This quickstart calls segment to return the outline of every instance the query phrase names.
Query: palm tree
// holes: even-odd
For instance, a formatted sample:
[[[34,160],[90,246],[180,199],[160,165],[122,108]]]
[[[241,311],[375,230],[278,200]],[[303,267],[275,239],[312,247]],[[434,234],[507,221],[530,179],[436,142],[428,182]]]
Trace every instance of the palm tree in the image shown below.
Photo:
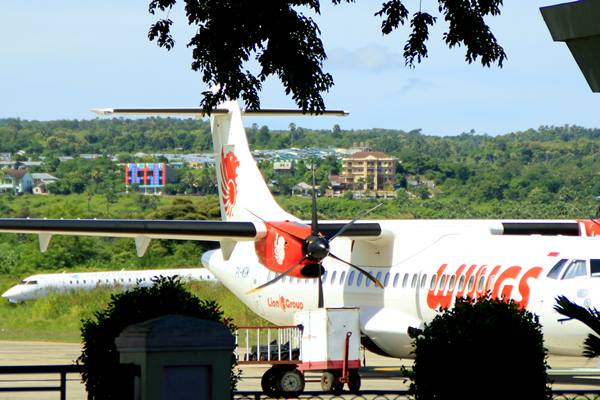
[[[600,312],[595,308],[583,307],[572,302],[564,296],[559,296],[556,300],[555,310],[569,319],[575,319],[582,322],[594,331],[597,335],[590,333],[584,342],[584,348],[583,355],[589,358],[594,358],[600,356],[600,328]]]

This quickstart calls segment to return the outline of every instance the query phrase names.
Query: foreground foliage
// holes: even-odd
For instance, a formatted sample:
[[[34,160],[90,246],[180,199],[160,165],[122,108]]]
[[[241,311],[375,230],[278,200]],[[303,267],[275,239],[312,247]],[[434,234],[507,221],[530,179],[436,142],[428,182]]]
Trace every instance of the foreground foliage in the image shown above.
[[[516,302],[481,298],[476,300],[458,299],[454,308],[446,310],[434,318],[415,339],[415,360],[412,378],[411,390],[417,400],[492,399],[551,399],[551,394],[547,376],[546,350],[543,346],[543,336],[537,316],[520,308]]]
[[[77,361],[86,367],[81,376],[91,399],[120,399],[131,383],[130,377],[124,374],[119,362],[119,354],[116,349],[115,340],[125,327],[151,319],[170,314],[178,314],[222,323],[234,333],[235,327],[230,319],[225,317],[218,304],[211,300],[202,300],[187,291],[178,279],[168,278],[159,278],[151,288],[139,287],[123,293],[112,295],[108,306],[103,310],[95,312],[94,317],[83,321],[81,330],[83,350]],[[235,388],[237,376],[232,368],[232,383]]]
[[[593,330],[596,334],[589,333],[584,342],[583,351],[583,355],[589,358],[594,358],[600,356],[600,312],[595,308],[587,307],[583,307],[571,301],[564,296],[557,297],[554,309],[561,314],[571,319],[577,320],[583,323]]]
[[[333,77],[321,69],[326,56],[318,26],[310,15],[321,13],[320,0],[293,0],[272,2],[249,0],[184,0],[187,20],[195,32],[186,45],[192,49],[192,70],[202,71],[202,80],[209,85],[221,85],[214,91],[206,91],[201,104],[208,112],[227,99],[243,99],[250,108],[260,108],[259,94],[263,83],[271,74],[280,78],[287,94],[291,94],[297,105],[304,111],[319,112],[326,108],[321,94],[333,87]],[[468,1],[438,0],[437,13],[449,24],[442,38],[450,48],[464,45],[467,49],[465,60],[470,63],[480,58],[483,65],[489,66],[496,61],[501,67],[506,56],[483,18],[500,14],[501,0],[472,0]],[[410,35],[404,47],[404,57],[407,65],[413,66],[428,55],[426,43],[429,38],[429,29],[435,24],[437,17],[427,12],[426,5],[415,10],[409,22],[409,12],[403,0],[385,0],[374,12],[381,20],[381,32],[386,36],[405,24],[410,24]],[[170,51],[176,43],[170,32],[173,21],[168,16],[177,0],[150,0],[148,9],[152,15],[159,10],[168,14],[151,26],[148,37]],[[259,72],[251,72],[251,57],[260,65]],[[355,0],[332,0],[332,4],[351,3]],[[241,29],[224,29],[224,27],[241,27]]]

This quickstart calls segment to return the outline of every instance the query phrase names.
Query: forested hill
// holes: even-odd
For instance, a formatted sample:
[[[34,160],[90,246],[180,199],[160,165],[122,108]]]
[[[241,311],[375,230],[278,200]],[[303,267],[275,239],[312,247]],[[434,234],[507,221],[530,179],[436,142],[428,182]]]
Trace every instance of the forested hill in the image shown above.
[[[600,129],[588,129],[575,126],[543,127],[493,137],[471,133],[443,137],[422,135],[419,131],[409,131],[376,129],[364,130],[344,130],[335,124],[331,130],[312,130],[291,125],[287,131],[270,131],[268,127],[253,125],[247,129],[250,142],[255,149],[322,147],[349,147],[357,143],[367,143],[372,150],[383,151],[399,157],[398,180],[406,189],[408,196],[476,202],[511,200],[538,203],[561,203],[584,199],[588,200],[600,194]],[[28,157],[71,155],[86,153],[124,154],[138,152],[201,152],[211,150],[209,124],[205,121],[190,119],[149,118],[145,119],[100,119],[77,121],[55,121],[45,122],[10,119],[0,120],[0,152],[14,152],[24,150]],[[323,172],[319,179],[327,178]]]

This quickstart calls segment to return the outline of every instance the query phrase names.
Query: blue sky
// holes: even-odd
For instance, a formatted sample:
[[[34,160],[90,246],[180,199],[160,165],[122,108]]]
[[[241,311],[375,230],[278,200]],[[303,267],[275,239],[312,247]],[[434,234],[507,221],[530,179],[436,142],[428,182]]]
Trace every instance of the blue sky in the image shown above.
[[[322,15],[317,17],[329,58],[324,67],[333,74],[336,84],[325,96],[327,106],[332,109],[343,108],[352,114],[348,117],[335,119],[320,117],[249,119],[245,123],[266,124],[273,128],[286,128],[291,121],[302,127],[329,128],[337,123],[344,129],[375,128],[422,129],[424,133],[437,135],[456,134],[474,129],[478,133],[499,134],[546,125],[578,124],[587,127],[600,127],[600,94],[592,93],[564,43],[553,43],[539,11],[538,7],[555,3],[550,1],[506,1],[502,15],[488,21],[509,57],[503,69],[464,63],[464,48],[448,50],[440,39],[445,27],[443,21],[437,24],[429,44],[430,57],[414,69],[405,68],[401,55],[406,37],[406,29],[383,38],[379,30],[380,19],[372,16],[381,1],[357,0],[357,4],[333,6],[323,0]],[[175,20],[175,49],[168,53],[146,39],[147,29],[154,20],[147,12],[148,1],[27,0],[16,2],[5,2],[0,7],[3,22],[0,27],[0,118],[13,117],[47,120],[55,119],[94,118],[87,109],[97,107],[196,106],[200,100],[200,93],[206,89],[198,74],[190,70],[191,52],[185,45],[189,34],[180,5],[170,16]],[[294,107],[293,101],[285,96],[277,78],[267,81],[261,97],[263,107]],[[437,2],[422,0],[422,9],[435,11]],[[411,7],[417,1],[406,1]]]

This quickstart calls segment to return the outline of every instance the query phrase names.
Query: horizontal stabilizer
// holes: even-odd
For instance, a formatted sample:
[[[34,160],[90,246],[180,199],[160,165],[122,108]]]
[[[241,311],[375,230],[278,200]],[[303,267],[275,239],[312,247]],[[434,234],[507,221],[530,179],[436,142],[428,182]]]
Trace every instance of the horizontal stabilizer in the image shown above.
[[[99,115],[177,115],[182,116],[184,115],[202,117],[206,117],[209,115],[201,108],[98,108],[89,110]],[[257,110],[242,110],[241,113],[245,116],[334,116],[346,116],[350,113],[342,110],[325,110],[318,114],[313,114],[305,112],[301,110],[271,109],[261,109]],[[227,114],[230,110],[216,108],[210,114]]]

